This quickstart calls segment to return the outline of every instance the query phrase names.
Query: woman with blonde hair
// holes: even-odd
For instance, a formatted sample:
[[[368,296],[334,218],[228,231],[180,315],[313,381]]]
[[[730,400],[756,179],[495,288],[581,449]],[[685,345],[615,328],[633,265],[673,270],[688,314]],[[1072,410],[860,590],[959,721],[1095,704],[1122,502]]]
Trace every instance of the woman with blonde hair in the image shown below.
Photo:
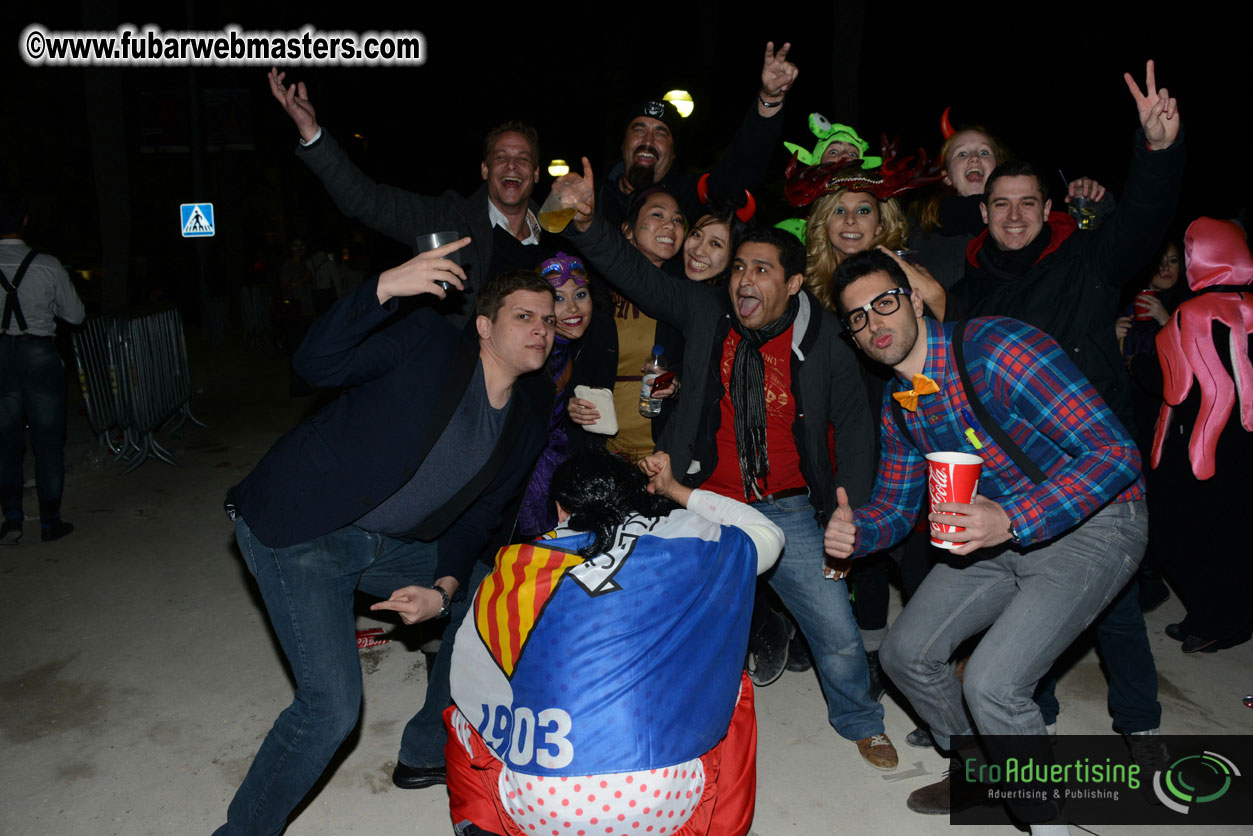
[[[845,258],[877,247],[895,259],[906,273],[914,290],[938,319],[944,314],[945,291],[928,272],[901,259],[896,251],[904,249],[909,229],[896,196],[941,179],[921,149],[917,158],[898,159],[894,145],[883,142],[883,164],[873,169],[863,169],[861,160],[816,165],[801,169],[795,158],[786,171],[785,195],[795,207],[813,203],[805,229],[806,261],[804,284],[827,309],[835,312],[838,294],[832,291],[832,274]],[[857,593],[853,611],[860,631],[870,674],[870,699],[879,701],[887,686],[878,661],[878,648],[887,630],[889,590],[886,555],[879,554],[856,565],[849,580]],[[862,368],[873,415],[880,409],[886,370],[871,368],[868,362]],[[804,651],[794,643],[788,655],[796,657],[788,669],[804,669]]]
[[[834,271],[846,257],[881,245],[893,251],[903,249],[910,230],[903,211],[894,197],[880,201],[873,193],[847,188],[838,188],[815,200],[807,222],[805,285],[828,310],[835,310],[836,305],[830,291],[830,279]]]
[[[835,296],[830,289],[830,280],[835,269],[846,257],[878,247],[892,254],[903,249],[910,230],[896,197],[913,189],[938,181],[941,176],[921,149],[917,158],[898,159],[894,145],[885,142],[883,152],[884,162],[880,167],[868,170],[862,168],[859,161],[813,166],[801,169],[795,158],[786,171],[785,195],[794,206],[813,204],[806,226],[805,239],[807,250],[805,285],[828,310],[836,310]],[[943,315],[945,297],[943,289],[927,271],[903,261],[898,257],[915,290],[938,318]]]

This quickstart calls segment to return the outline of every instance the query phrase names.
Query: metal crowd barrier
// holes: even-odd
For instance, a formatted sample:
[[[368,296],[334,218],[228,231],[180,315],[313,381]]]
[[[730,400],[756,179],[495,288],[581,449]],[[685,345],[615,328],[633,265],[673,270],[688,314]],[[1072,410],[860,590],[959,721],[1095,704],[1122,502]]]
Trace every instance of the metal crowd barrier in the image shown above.
[[[175,308],[137,316],[105,315],[92,317],[74,334],[73,345],[89,425],[102,444],[125,464],[127,474],[152,457],[177,465],[173,455],[156,440],[155,433],[165,425],[174,433],[189,419],[202,427],[207,426],[193,415],[190,407],[191,385],[182,317]]]

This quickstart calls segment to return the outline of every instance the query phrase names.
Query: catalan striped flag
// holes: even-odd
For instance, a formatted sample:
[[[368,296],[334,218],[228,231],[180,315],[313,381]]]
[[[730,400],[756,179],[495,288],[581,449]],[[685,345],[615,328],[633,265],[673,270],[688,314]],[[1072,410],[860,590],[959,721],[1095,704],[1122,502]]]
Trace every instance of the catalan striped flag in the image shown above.
[[[574,553],[546,548],[531,544],[518,544],[505,547],[498,552],[494,571],[483,581],[475,602],[475,619],[478,631],[484,643],[506,677],[512,677],[532,629],[567,571],[584,562],[584,558]]]

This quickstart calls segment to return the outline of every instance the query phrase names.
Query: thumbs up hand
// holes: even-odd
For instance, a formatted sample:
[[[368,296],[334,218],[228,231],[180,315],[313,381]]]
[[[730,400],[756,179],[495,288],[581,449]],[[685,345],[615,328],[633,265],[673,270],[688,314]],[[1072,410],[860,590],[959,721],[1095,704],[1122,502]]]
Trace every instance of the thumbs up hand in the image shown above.
[[[851,557],[855,546],[857,529],[845,489],[840,486],[837,490],[837,507],[830,519],[824,535],[824,552],[834,558],[846,558]]]

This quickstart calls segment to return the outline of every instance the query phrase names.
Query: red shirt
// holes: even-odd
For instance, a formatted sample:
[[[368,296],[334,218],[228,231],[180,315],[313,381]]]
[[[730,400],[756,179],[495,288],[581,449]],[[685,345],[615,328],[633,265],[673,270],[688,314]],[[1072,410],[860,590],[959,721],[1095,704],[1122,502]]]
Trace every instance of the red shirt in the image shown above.
[[[792,431],[795,418],[795,405],[790,386],[791,378],[790,359],[793,329],[789,329],[767,343],[761,350],[764,366],[767,448],[770,468],[767,478],[757,480],[762,495],[806,486],[800,467],[800,458]],[[717,463],[713,473],[701,488],[738,500],[744,501],[744,489],[737,450],[734,422],[734,410],[730,394],[730,382],[735,353],[741,338],[732,328],[724,342],[720,365],[720,376],[726,392],[719,402],[720,422],[716,437]]]

